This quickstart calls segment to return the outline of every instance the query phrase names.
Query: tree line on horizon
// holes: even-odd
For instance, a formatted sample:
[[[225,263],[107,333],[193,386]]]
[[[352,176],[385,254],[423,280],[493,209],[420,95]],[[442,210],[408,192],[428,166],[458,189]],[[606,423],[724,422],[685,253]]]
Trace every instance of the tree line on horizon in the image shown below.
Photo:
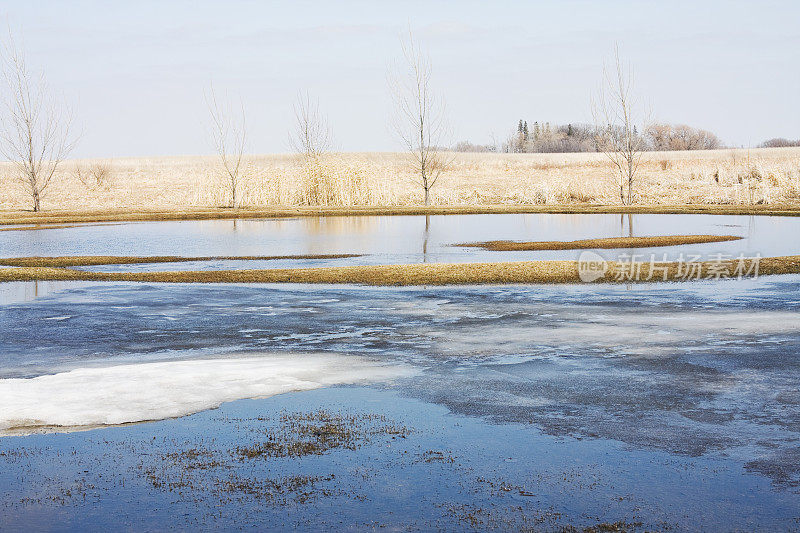
[[[759,148],[771,148],[794,147],[800,147],[800,139],[794,140],[783,138],[772,138],[758,145]]]
[[[600,140],[609,128],[599,128],[593,124],[583,123],[552,124],[548,122],[539,123],[535,120],[530,127],[526,120],[520,119],[514,131],[501,143],[476,144],[469,141],[459,141],[451,149],[456,152],[497,153],[559,153],[602,152]],[[682,124],[655,123],[646,127],[641,135],[634,125],[634,134],[641,137],[645,151],[674,151],[707,150],[731,148],[720,141],[717,135],[710,131]],[[758,148],[800,147],[800,139],[772,138],[757,145]]]
[[[454,151],[465,152],[538,153],[558,153],[599,152],[603,151],[602,138],[615,129],[613,125],[602,127],[585,123],[551,124],[547,122],[540,123],[536,120],[530,127],[526,120],[520,119],[515,131],[501,144],[476,145],[464,140],[454,146]],[[637,126],[633,126],[632,134],[640,139],[644,151],[667,151],[706,150],[724,148],[718,137],[712,132],[682,124],[653,123],[645,127],[643,132],[638,131]]]

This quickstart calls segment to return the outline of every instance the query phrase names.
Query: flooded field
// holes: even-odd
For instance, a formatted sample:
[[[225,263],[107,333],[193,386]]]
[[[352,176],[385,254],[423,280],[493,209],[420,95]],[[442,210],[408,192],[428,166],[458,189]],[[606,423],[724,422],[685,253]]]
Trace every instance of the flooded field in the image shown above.
[[[233,256],[319,254],[363,254],[362,257],[336,260],[240,261],[185,262],[173,264],[89,267],[95,270],[189,270],[235,268],[267,268],[359,264],[396,264],[430,262],[507,261],[550,259],[577,259],[578,251],[494,252],[452,245],[497,240],[536,241],[565,241],[591,238],[701,234],[739,236],[741,240],[708,244],[636,249],[637,254],[675,257],[679,253],[717,253],[771,256],[798,254],[796,235],[800,234],[800,217],[712,215],[608,214],[509,214],[496,215],[369,216],[303,217],[293,219],[144,222],[121,224],[87,224],[82,226],[32,231],[0,231],[0,257],[92,255],[143,256],[175,255],[184,256]],[[600,255],[612,259],[626,250],[602,250]]]
[[[393,288],[342,286],[49,282],[0,284],[0,435],[0,524],[61,529],[114,527],[118,518],[134,529],[157,529],[167,521],[179,528],[343,527],[468,530],[615,527],[624,530],[790,530],[800,527],[800,275],[641,285],[481,286]],[[325,261],[324,265],[492,261],[577,258],[579,251],[494,252],[450,245],[487,240],[570,240],[601,237],[696,234],[741,236],[739,241],[634,250],[640,254],[797,254],[800,218],[667,215],[476,215],[148,223],[0,233],[0,256],[75,255],[259,255],[353,253],[366,255]],[[125,271],[242,267],[238,261],[82,267]],[[322,264],[313,260],[265,261],[252,269]],[[633,250],[600,250],[608,259]]]

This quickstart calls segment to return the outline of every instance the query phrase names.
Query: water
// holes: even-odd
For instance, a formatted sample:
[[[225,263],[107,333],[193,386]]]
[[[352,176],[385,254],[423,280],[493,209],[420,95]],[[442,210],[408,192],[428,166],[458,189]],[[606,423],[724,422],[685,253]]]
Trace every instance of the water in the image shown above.
[[[129,517],[132,527],[157,528],[165,519],[187,528],[203,523],[232,528],[241,513],[251,528],[296,524],[302,529],[333,527],[341,521],[367,527],[372,519],[390,527],[410,523],[417,529],[555,528],[617,520],[640,521],[654,529],[796,529],[800,524],[800,275],[756,279],[632,285],[495,286],[390,288],[346,286],[90,283],[0,284],[0,406],[41,390],[35,378],[55,379],[55,396],[42,399],[40,412],[60,412],[69,398],[102,394],[107,398],[125,398],[132,388],[141,405],[123,401],[128,420],[163,418],[153,407],[168,405],[171,416],[192,413],[224,401],[283,392],[285,388],[264,389],[259,373],[308,392],[223,404],[221,409],[161,422],[71,434],[0,438],[0,524],[38,523],[44,528],[67,516],[67,528],[110,526],[103,512]],[[173,223],[0,233],[4,256],[44,255],[23,247],[8,253],[8,240],[45,239],[49,254],[208,255],[369,252],[369,261],[422,260],[505,260],[516,255],[447,247],[454,242],[496,239],[567,240],[628,234],[616,215],[431,217],[427,257],[418,249],[424,217],[374,217],[318,223],[302,220],[231,222]],[[169,495],[173,505],[164,507],[165,489],[148,484],[141,472],[166,468],[154,457],[199,446],[216,447],[225,458],[235,443],[262,434],[259,417],[275,421],[282,410],[301,411],[318,407],[387,414],[416,430],[404,442],[373,442],[351,453],[341,450],[315,458],[240,464],[201,471],[202,486]],[[796,218],[635,216],[636,234],[727,233],[746,235],[748,240],[710,246],[773,255],[797,253]],[[247,497],[222,501],[214,490],[222,476],[276,476],[300,471],[337,478],[320,482],[311,501],[284,506]],[[70,413],[72,423],[97,423],[119,411],[120,405],[101,399]],[[80,482],[82,497],[55,504],[49,495]],[[447,452],[455,461],[419,461],[430,450]],[[75,372],[89,372],[89,379],[74,381]],[[336,369],[323,368],[326,356]],[[541,523],[526,522],[544,513]]]
[[[281,395],[266,400],[234,402],[187,418],[94,432],[26,437],[0,440],[0,523],[10,530],[49,530],[126,529],[138,531],[163,531],[165,523],[172,529],[321,530],[510,530],[562,531],[568,524],[581,528],[599,523],[642,523],[641,530],[699,531],[768,531],[797,529],[798,494],[772,484],[768,477],[742,469],[738,462],[721,456],[690,456],[643,448],[601,438],[553,438],[529,424],[499,424],[450,412],[447,408],[383,389],[347,387]],[[313,412],[320,409],[353,415],[379,413],[409,430],[405,438],[377,437],[356,447],[298,458],[274,457],[241,461],[229,452],[262,439],[284,413]],[[308,476],[317,481],[294,490],[285,482],[273,490],[269,484],[289,476]]]
[[[145,255],[217,256],[355,253],[366,257],[323,261],[217,262],[92,267],[96,270],[148,270],[230,268],[258,268],[356,264],[395,264],[424,262],[507,261],[534,259],[576,259],[579,251],[490,252],[474,248],[452,247],[453,244],[494,240],[538,241],[630,236],[701,234],[742,236],[743,240],[719,243],[636,249],[636,253],[674,256],[681,252],[687,253],[776,256],[798,254],[795,242],[800,230],[800,217],[765,217],[705,215],[512,214],[508,215],[465,215],[415,216],[339,217],[224,221],[146,222],[110,226],[92,225],[50,230],[0,232],[0,257],[78,255]],[[622,251],[606,250],[600,253],[613,260]]]

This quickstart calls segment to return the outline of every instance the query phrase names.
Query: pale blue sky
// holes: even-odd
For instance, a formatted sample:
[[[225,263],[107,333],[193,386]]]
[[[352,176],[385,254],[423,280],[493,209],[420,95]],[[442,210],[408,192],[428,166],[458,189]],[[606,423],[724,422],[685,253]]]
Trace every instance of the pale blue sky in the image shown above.
[[[210,153],[203,90],[213,78],[217,90],[242,99],[249,115],[249,153],[288,152],[287,134],[293,118],[292,105],[298,90],[308,90],[327,114],[340,150],[400,150],[387,124],[391,109],[386,80],[389,63],[399,56],[399,35],[410,25],[428,51],[434,67],[434,87],[446,97],[455,140],[490,141],[490,134],[503,139],[519,118],[562,123],[590,121],[590,95],[599,85],[603,61],[609,59],[615,40],[635,69],[637,92],[648,101],[656,119],[708,128],[732,145],[754,145],[772,136],[800,137],[800,2],[787,1],[650,2],[594,1],[528,2],[359,1],[323,2],[73,1],[72,2],[2,1],[0,12],[24,44],[30,65],[44,70],[50,83],[72,103],[83,134],[75,155],[107,157]]]

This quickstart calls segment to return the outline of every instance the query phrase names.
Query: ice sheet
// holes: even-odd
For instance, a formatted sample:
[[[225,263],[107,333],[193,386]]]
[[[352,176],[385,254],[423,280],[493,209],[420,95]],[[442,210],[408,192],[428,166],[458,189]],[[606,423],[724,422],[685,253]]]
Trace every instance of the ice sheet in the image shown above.
[[[291,391],[309,390],[330,385],[382,381],[409,374],[409,369],[396,365],[384,365],[359,357],[330,354],[324,355],[292,354],[288,355],[263,354],[257,357],[247,357],[131,364],[79,369],[27,379],[0,379],[0,434],[25,432],[46,428],[56,430],[82,427],[120,424],[177,417],[217,407],[224,402],[248,398],[263,398]]]

